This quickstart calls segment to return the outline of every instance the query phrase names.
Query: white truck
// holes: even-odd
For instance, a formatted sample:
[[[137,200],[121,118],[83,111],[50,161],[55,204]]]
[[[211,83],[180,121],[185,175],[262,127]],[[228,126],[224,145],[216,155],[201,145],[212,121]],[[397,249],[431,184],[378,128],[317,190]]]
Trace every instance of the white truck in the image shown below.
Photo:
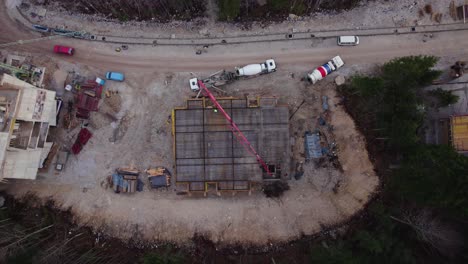
[[[250,64],[243,67],[236,67],[236,72],[237,76],[241,77],[242,76],[254,76],[256,75],[270,73],[276,71],[276,64],[274,60],[273,59],[269,59],[264,62],[265,63],[254,64]]]
[[[256,64],[250,64],[243,67],[236,67],[235,72],[223,70],[217,72],[212,74],[208,78],[202,79],[203,83],[208,87],[215,87],[224,85],[232,82],[241,78],[246,78],[253,77],[257,75],[265,74],[270,73],[276,71],[276,64],[273,59],[269,59],[264,62]],[[189,82],[191,90],[197,92],[199,91],[198,78],[191,78]]]
[[[319,67],[315,69],[312,73],[308,74],[307,75],[307,80],[313,84],[322,79],[329,74],[335,71],[340,68],[344,65],[344,63],[340,56],[335,56],[335,57],[331,59],[331,60]]]

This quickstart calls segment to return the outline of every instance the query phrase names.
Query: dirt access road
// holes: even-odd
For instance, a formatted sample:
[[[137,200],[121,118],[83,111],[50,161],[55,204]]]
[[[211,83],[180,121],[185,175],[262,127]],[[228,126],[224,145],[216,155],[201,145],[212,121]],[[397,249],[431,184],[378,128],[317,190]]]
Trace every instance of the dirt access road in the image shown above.
[[[121,116],[127,117],[129,129],[116,144],[110,144],[108,139],[113,131],[110,122],[101,122],[93,128],[94,136],[80,155],[71,158],[64,172],[34,181],[12,183],[8,191],[18,196],[32,191],[42,198],[52,197],[63,208],[71,208],[79,223],[89,225],[108,234],[124,239],[140,239],[181,243],[188,241],[197,233],[217,243],[266,245],[271,242],[286,241],[319,232],[323,227],[344,221],[362,209],[379,183],[365,149],[363,138],[357,133],[352,120],[337,103],[331,77],[312,88],[297,78],[291,78],[290,73],[302,74],[339,53],[347,63],[339,74],[349,74],[368,65],[383,62],[394,57],[422,53],[456,58],[467,53],[467,31],[437,33],[425,43],[421,34],[394,36],[364,37],[358,47],[338,48],[334,39],[324,39],[210,47],[207,54],[196,56],[194,47],[156,47],[132,45],[128,51],[116,53],[112,44],[100,43],[69,39],[39,42],[32,45],[12,46],[10,50],[26,52],[35,56],[48,57],[59,64],[59,70],[84,69],[101,74],[106,70],[117,70],[126,73],[126,82],[122,84],[110,83],[106,87],[120,89],[122,100]],[[343,174],[329,168],[314,168],[313,163],[306,164],[304,178],[290,182],[291,188],[280,200],[272,200],[259,193],[248,196],[220,197],[201,199],[178,196],[173,190],[152,191],[148,190],[132,195],[119,195],[99,187],[100,182],[118,166],[127,165],[133,160],[140,169],[156,164],[172,167],[172,138],[166,120],[171,108],[183,105],[184,99],[192,95],[187,86],[188,72],[208,73],[223,68],[261,61],[273,56],[279,64],[278,72],[229,85],[232,96],[255,95],[277,96],[293,111],[304,98],[308,101],[291,121],[291,134],[298,148],[304,149],[300,140],[305,130],[310,130],[321,109],[320,97],[326,94],[330,99],[331,123],[334,127]],[[0,5],[0,43],[40,37],[37,33],[29,32],[9,17],[5,5]],[[50,51],[54,43],[76,47],[77,53],[72,57],[58,56]],[[342,181],[337,191],[333,191],[338,181]]]
[[[244,45],[235,45],[211,47],[208,53],[201,56],[196,56],[193,47],[170,47],[132,46],[128,52],[116,53],[114,49],[116,45],[101,43],[94,43],[86,41],[73,39],[63,39],[37,42],[33,44],[17,46],[12,49],[41,53],[57,58],[58,56],[51,53],[51,47],[55,44],[61,44],[73,46],[78,52],[71,58],[59,57],[62,59],[71,62],[81,63],[98,68],[111,68],[120,69],[125,72],[196,72],[213,71],[253,62],[261,61],[270,57],[274,57],[280,66],[285,65],[306,65],[310,68],[322,63],[337,54],[341,55],[349,65],[382,62],[395,57],[416,54],[430,54],[438,56],[454,56],[467,49],[468,39],[468,30],[444,33],[437,33],[435,37],[426,42],[422,42],[422,34],[387,36],[363,37],[359,46],[351,48],[343,48],[336,45],[334,39],[320,40],[302,40],[273,43],[255,43]],[[0,42],[4,43],[40,37],[38,33],[29,31],[22,26],[18,22],[11,19],[4,3],[0,7],[0,20],[2,27],[0,31]],[[355,35],[359,35],[358,29]]]

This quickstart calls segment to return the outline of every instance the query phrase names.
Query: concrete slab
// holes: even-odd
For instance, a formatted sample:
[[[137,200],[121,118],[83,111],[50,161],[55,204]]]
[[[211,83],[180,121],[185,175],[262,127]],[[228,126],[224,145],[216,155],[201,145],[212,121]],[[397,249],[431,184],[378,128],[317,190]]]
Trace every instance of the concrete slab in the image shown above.
[[[187,109],[174,109],[174,134],[176,173],[176,184],[188,183],[190,191],[207,191],[205,183],[216,183],[218,190],[248,190],[252,182],[261,182],[263,178],[263,172],[255,157],[239,142],[232,132],[227,121],[220,111],[212,107],[211,102],[205,101],[205,108],[203,108],[203,100],[187,100]],[[239,127],[251,144],[267,163],[274,164],[281,166],[283,174],[289,173],[289,113],[287,106],[276,106],[276,100],[260,100],[265,106],[249,107],[246,99],[218,99],[219,102]]]

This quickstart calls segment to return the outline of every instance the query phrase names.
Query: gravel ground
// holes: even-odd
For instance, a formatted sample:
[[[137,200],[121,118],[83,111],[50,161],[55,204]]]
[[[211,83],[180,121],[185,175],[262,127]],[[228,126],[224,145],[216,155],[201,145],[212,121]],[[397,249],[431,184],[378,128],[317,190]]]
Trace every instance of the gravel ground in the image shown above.
[[[37,181],[12,183],[8,191],[18,196],[32,191],[44,199],[53,198],[61,208],[72,208],[77,222],[91,226],[100,231],[124,239],[136,238],[148,241],[167,241],[184,244],[196,234],[201,235],[219,244],[265,245],[269,242],[283,242],[319,232],[324,225],[331,225],[344,221],[363,207],[378,184],[361,137],[355,130],[353,122],[340,106],[333,106],[340,100],[335,96],[331,78],[312,89],[308,87],[298,78],[291,78],[290,71],[283,71],[235,83],[226,88],[230,95],[236,96],[251,95],[276,96],[292,110],[306,97],[320,97],[325,94],[330,97],[331,122],[336,128],[335,133],[343,173],[328,165],[318,168],[311,163],[305,163],[305,175],[299,180],[290,180],[291,189],[279,200],[266,198],[259,190],[250,196],[242,194],[211,198],[190,197],[177,195],[173,188],[166,190],[149,190],[146,186],[144,192],[131,194],[116,194],[104,184],[106,176],[111,174],[115,168],[132,164],[141,169],[157,165],[173,168],[172,149],[172,137],[166,120],[172,108],[184,105],[184,99],[191,95],[185,84],[191,74],[181,73],[156,74],[151,75],[127,74],[125,84],[109,82],[108,89],[120,91],[117,103],[104,100],[100,112],[114,111],[115,115],[127,122],[121,138],[115,143],[108,142],[113,133],[112,120],[104,118],[92,118],[93,123],[90,127],[94,135],[78,156],[71,156],[64,171],[60,173],[41,174]],[[297,112],[291,124],[292,141],[300,141],[304,133],[296,125],[296,120],[302,119],[305,128],[312,127],[322,106],[319,99],[307,104]],[[62,63],[58,66],[62,71],[80,66]],[[294,151],[303,152],[302,144]],[[293,162],[304,161],[299,155]],[[78,127],[67,135],[77,134]],[[97,112],[93,117],[103,114]],[[85,68],[82,72],[91,71]]]

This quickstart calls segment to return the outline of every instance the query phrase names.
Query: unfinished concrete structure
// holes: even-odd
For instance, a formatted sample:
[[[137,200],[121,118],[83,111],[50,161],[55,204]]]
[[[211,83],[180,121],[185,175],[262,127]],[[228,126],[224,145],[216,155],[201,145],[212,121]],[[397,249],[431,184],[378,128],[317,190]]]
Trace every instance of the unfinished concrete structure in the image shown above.
[[[228,122],[221,113],[215,109],[209,100],[203,98],[199,99],[187,100],[187,107],[174,109],[172,117],[176,171],[176,185],[178,189],[190,192],[207,192],[212,190],[217,192],[224,191],[250,191],[253,184],[283,177],[288,177],[290,157],[288,119],[289,115],[287,106],[278,106],[276,98],[259,98],[253,102],[245,99],[222,98],[217,100],[230,116],[274,173],[273,177],[266,175],[254,156],[245,149],[238,141],[228,125]]]
[[[457,151],[461,153],[468,154],[468,115],[459,115],[455,116],[451,116],[450,118],[451,130],[451,139],[453,146]]]
[[[46,142],[50,126],[55,126],[57,109],[55,96],[55,92],[35,87],[30,84],[9,75],[4,74],[0,82],[0,180],[9,178],[20,179],[35,179],[38,169],[52,147],[52,142]]]

